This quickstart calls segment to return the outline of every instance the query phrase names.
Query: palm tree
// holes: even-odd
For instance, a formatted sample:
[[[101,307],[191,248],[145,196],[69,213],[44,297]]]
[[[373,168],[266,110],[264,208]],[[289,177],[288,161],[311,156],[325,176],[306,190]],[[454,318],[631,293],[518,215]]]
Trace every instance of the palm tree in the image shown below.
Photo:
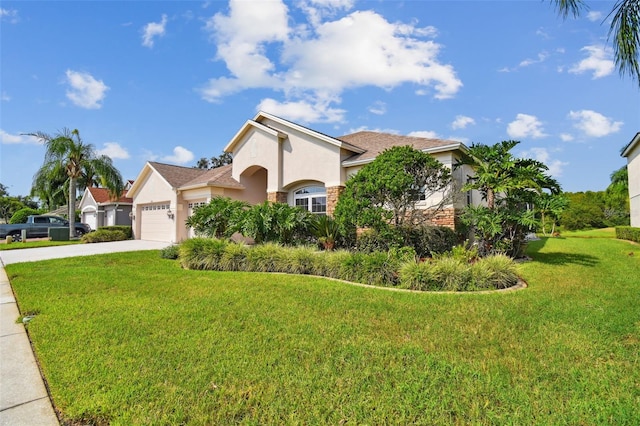
[[[627,74],[633,79],[640,83],[640,0],[618,0],[609,14],[606,18],[612,17],[608,36],[610,40],[613,35],[613,43],[616,65],[621,76]],[[558,13],[565,19],[570,14],[575,17],[579,16],[582,10],[588,8],[583,0],[551,0],[556,6]]]
[[[508,195],[515,190],[523,190],[541,193],[543,189],[547,189],[554,193],[559,191],[559,183],[546,174],[548,167],[541,162],[531,159],[521,159],[514,157],[510,151],[521,142],[508,139],[491,146],[480,144],[472,144],[467,153],[456,163],[456,168],[465,165],[469,165],[474,169],[475,173],[463,187],[461,191],[478,190],[487,202],[487,207],[492,210],[496,208],[496,197],[500,194]]]
[[[34,182],[39,181],[47,176],[54,177],[58,176],[62,168],[68,178],[68,201],[69,211],[68,215],[70,236],[74,238],[75,209],[77,193],[77,181],[82,177],[84,172],[89,171],[100,177],[101,181],[114,198],[120,195],[124,188],[122,177],[108,156],[96,154],[93,145],[84,143],[77,129],[71,131],[66,128],[52,136],[42,132],[38,132],[27,134],[37,138],[45,144],[46,150],[44,163],[34,177]]]
[[[461,217],[462,221],[471,227],[478,237],[481,253],[504,252],[513,256],[519,256],[524,245],[526,231],[536,226],[536,220],[530,208],[539,196],[547,189],[553,194],[560,192],[559,183],[547,174],[548,168],[541,162],[531,159],[523,159],[514,157],[511,151],[520,141],[508,140],[490,146],[479,144],[472,144],[467,153],[454,165],[457,168],[467,164],[474,169],[474,174],[468,177],[468,182],[462,187],[462,191],[478,190],[486,201],[488,206],[467,206]]]

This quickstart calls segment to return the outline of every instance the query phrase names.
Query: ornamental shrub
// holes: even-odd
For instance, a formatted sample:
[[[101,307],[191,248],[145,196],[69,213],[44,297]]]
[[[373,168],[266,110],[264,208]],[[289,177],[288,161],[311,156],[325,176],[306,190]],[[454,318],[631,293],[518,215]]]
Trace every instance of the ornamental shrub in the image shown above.
[[[632,241],[640,243],[640,228],[628,226],[619,226],[615,228],[616,234],[616,238],[621,239]]]
[[[101,229],[85,234],[81,238],[82,243],[96,243],[100,242],[123,241],[129,239],[126,233],[120,229],[112,230],[107,230]]]
[[[27,222],[28,216],[40,214],[38,210],[26,207],[16,211],[10,219],[8,224],[18,224]]]

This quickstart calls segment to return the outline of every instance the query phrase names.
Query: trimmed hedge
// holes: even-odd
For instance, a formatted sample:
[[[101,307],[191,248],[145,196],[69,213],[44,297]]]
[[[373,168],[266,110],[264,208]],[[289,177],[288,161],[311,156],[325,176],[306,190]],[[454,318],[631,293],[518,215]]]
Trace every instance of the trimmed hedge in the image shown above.
[[[98,230],[103,231],[111,232],[116,231],[121,231],[125,233],[126,237],[126,239],[131,239],[133,235],[132,231],[132,227],[127,225],[116,225],[112,226],[103,226],[98,228]]]
[[[315,275],[378,286],[399,286],[407,289],[465,291],[506,288],[516,284],[518,280],[515,263],[507,256],[493,256],[470,263],[458,256],[443,256],[428,262],[417,263],[414,250],[408,248],[391,250],[387,252],[377,252],[319,251],[309,247],[285,247],[272,243],[250,246],[222,240],[203,238],[191,238],[179,245],[179,261],[184,269],[259,272],[272,272]]]
[[[632,241],[640,243],[640,228],[628,226],[620,226],[615,228],[616,234],[616,238],[621,239]]]
[[[131,239],[127,237],[126,232],[120,229],[110,230],[105,229],[101,228],[102,229],[85,234],[81,238],[82,243],[95,243],[102,242],[121,241]]]

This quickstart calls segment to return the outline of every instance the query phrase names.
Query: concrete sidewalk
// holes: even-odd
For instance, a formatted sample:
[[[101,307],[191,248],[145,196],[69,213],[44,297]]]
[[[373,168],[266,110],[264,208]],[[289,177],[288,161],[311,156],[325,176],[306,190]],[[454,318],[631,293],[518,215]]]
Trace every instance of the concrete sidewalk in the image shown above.
[[[41,248],[10,250],[0,251],[0,426],[33,426],[60,425],[54,410],[38,366],[24,325],[16,322],[20,314],[4,265],[14,263],[118,252],[161,249],[170,245],[169,243],[137,240],[128,241],[61,246]]]

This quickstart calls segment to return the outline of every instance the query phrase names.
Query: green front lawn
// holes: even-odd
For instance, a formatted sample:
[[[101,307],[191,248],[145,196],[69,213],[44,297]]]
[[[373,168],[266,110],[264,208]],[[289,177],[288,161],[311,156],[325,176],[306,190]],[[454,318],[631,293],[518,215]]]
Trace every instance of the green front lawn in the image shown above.
[[[0,250],[10,250],[32,248],[46,247],[55,246],[59,246],[73,244],[78,244],[83,243],[79,240],[60,241],[40,240],[35,241],[13,242],[7,245],[4,241],[0,243]]]
[[[6,266],[23,314],[38,314],[27,325],[56,406],[69,422],[128,424],[638,424],[640,410],[640,247],[610,238],[547,238],[530,243],[529,253],[534,260],[519,266],[530,287],[522,291],[486,294],[456,294],[400,293],[378,288],[365,288],[308,276],[180,270],[178,262],[160,259],[157,251],[118,254],[10,265]]]

